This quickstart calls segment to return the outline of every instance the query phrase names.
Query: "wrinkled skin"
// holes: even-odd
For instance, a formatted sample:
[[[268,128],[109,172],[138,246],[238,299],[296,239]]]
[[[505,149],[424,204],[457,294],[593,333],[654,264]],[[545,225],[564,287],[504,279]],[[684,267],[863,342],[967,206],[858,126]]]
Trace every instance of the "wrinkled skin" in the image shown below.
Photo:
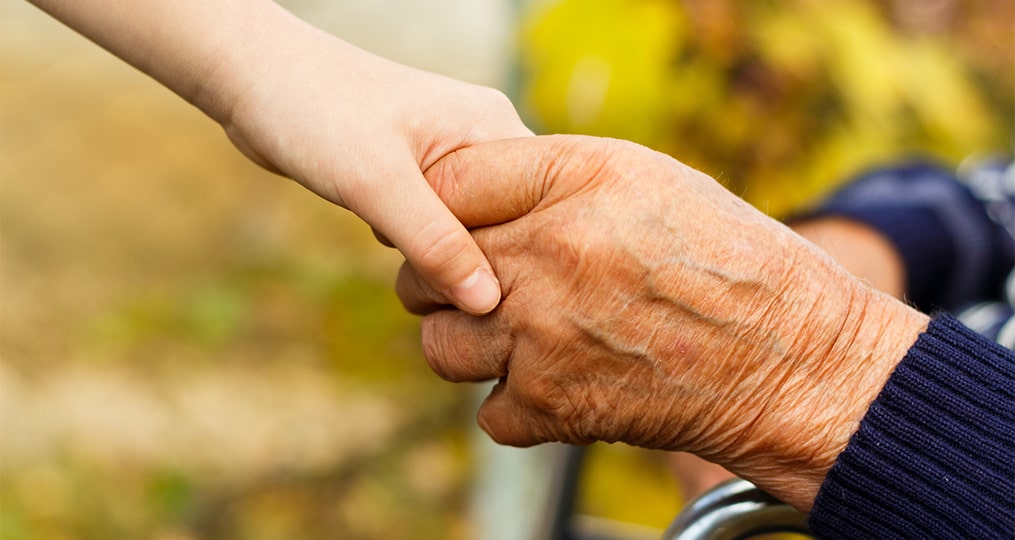
[[[631,143],[577,136],[552,136],[487,143],[453,153],[428,171],[426,176],[450,209],[469,227],[500,278],[504,295],[501,305],[488,316],[476,317],[443,308],[446,301],[406,266],[399,275],[398,292],[409,310],[425,314],[421,332],[427,361],[439,375],[451,381],[500,380],[479,411],[479,424],[498,442],[522,447],[553,440],[579,444],[598,440],[695,453],[723,465],[802,509],[808,509],[824,476],[894,366],[927,323],[925,316],[855,280],[815,247],[729,193],[712,179],[663,155]]]
[[[790,226],[793,231],[810,241],[830,255],[849,272],[879,290],[901,299],[906,291],[906,279],[904,262],[891,241],[877,230],[863,223],[836,216],[828,216],[793,222]],[[670,452],[667,459],[677,479],[684,500],[693,499],[719,483],[733,477],[728,471],[717,465],[706,462],[695,456],[684,452]]]

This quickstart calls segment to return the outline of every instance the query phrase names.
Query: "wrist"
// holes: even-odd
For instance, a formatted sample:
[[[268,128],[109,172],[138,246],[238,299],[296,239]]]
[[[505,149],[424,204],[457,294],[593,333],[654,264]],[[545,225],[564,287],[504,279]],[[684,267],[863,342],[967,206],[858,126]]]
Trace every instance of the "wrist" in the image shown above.
[[[218,121],[227,114],[231,95],[237,93],[236,84],[244,79],[244,73],[257,66],[258,60],[277,47],[278,37],[290,38],[294,24],[307,25],[270,0],[233,0],[209,2],[202,0],[78,0],[71,2],[56,0],[30,0],[37,6],[165,86]]]
[[[279,71],[287,65],[299,61],[299,48],[301,42],[318,30],[288,12],[274,2],[264,1],[243,6],[234,13],[222,13],[223,23],[215,28],[214,36],[202,41],[201,50],[195,55],[198,59],[186,76],[179,78],[184,84],[167,84],[185,99],[220,124],[227,126],[234,122],[239,103],[256,88],[282,75]]]
[[[746,430],[742,452],[728,467],[788,503],[803,510],[809,509],[828,471],[849,441],[867,410],[901,359],[927,325],[928,317],[848,276],[835,263],[812,251],[802,254],[817,262],[801,267],[788,282],[789,308],[776,324],[776,332],[798,336],[782,360],[779,385],[765,385],[773,391],[760,398],[765,408],[758,421]]]

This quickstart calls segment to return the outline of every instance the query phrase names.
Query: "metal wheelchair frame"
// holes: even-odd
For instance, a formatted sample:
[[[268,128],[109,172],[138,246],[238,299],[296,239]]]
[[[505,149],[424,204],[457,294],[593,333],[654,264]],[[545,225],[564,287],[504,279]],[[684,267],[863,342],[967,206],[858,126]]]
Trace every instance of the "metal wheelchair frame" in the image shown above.
[[[806,515],[764,492],[746,480],[734,479],[718,485],[691,502],[679,513],[663,535],[662,540],[746,540],[759,535],[774,533],[790,533],[814,538],[808,528]],[[576,526],[576,507],[580,486],[580,474],[586,450],[580,447],[564,447],[553,480],[552,493],[545,522],[535,537],[540,540],[620,540],[620,538],[601,531],[592,532],[579,530]]]

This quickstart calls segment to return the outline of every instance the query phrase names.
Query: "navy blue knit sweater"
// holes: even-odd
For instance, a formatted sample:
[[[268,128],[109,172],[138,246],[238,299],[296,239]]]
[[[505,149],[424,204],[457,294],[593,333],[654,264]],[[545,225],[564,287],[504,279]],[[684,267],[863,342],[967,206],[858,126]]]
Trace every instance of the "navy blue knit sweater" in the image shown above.
[[[810,516],[810,527],[820,538],[876,539],[1015,539],[1015,354],[967,328],[949,315],[938,315],[901,362],[865,416],[845,451],[840,455],[821,488]]]
[[[892,374],[823,483],[810,516],[810,527],[821,538],[947,539],[984,538],[1015,539],[1015,353],[973,331],[951,315],[938,314]],[[974,186],[937,167],[919,164],[876,171],[861,177],[828,200],[816,215],[838,215],[865,222],[884,233],[902,256],[909,284],[908,299],[924,311],[946,309],[971,315],[966,322],[999,339],[1012,334],[1012,298],[1005,299],[1005,281],[1015,261],[1015,182],[1011,166],[980,170]],[[1009,291],[1015,282],[1013,277],[1007,279]]]

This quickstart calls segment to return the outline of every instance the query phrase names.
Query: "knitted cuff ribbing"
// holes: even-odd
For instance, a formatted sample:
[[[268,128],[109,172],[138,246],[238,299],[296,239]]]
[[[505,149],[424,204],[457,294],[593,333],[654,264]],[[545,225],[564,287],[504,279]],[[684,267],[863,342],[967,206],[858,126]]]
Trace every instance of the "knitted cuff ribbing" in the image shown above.
[[[938,315],[902,360],[864,417],[859,428],[830,471],[816,499],[809,521],[813,530],[820,538],[1003,538],[1009,540],[1015,537],[1015,384],[1015,354],[969,330],[949,315]]]

